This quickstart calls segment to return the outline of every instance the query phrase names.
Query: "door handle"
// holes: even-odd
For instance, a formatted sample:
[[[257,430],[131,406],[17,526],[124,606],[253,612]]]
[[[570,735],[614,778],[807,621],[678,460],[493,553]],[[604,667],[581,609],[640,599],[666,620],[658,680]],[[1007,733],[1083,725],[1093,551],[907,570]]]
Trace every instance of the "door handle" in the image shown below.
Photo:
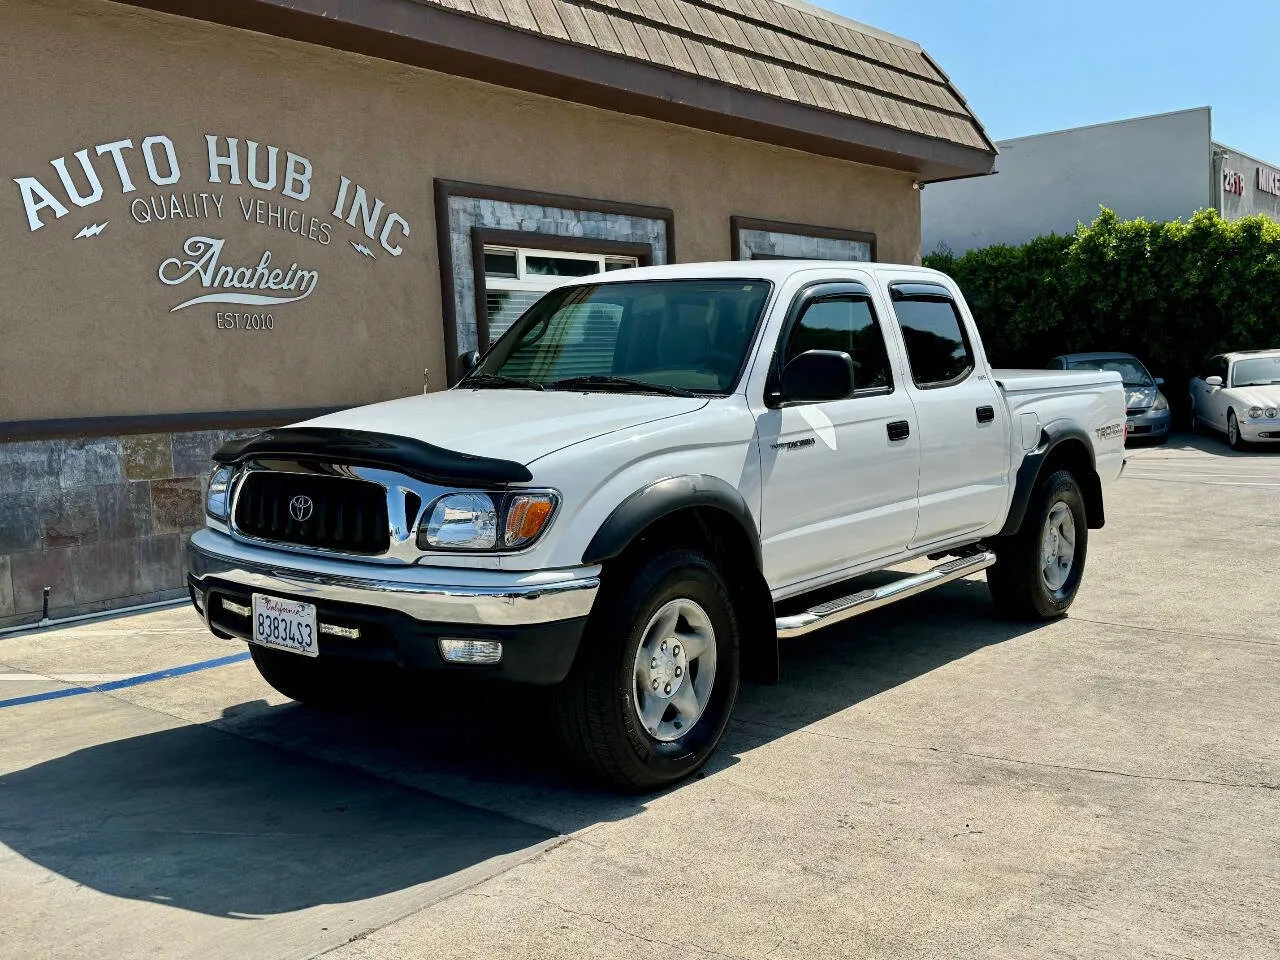
[[[910,426],[907,420],[888,422],[886,428],[889,440],[893,442],[904,440],[908,438],[910,434]]]
[[[989,405],[983,405],[976,408],[977,423],[991,423],[995,418],[995,412],[993,407]]]

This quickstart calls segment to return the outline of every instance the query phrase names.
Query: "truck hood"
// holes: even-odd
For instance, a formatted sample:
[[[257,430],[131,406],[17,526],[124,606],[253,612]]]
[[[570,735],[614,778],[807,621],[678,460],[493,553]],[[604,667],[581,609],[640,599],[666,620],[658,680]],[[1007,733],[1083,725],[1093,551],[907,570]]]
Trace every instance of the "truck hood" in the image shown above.
[[[696,411],[706,405],[706,399],[629,394],[487,389],[455,389],[359,407],[316,418],[296,425],[354,429],[408,437],[462,453],[516,461],[524,464],[570,445],[639,425]]]

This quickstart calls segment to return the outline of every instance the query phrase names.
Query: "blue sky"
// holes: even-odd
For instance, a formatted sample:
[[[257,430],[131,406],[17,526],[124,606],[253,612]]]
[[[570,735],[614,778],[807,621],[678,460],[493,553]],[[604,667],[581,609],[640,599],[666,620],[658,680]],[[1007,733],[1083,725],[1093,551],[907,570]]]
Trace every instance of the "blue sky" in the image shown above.
[[[952,78],[995,140],[1197,106],[1212,106],[1214,139],[1280,166],[1280,7],[1271,0],[1164,0],[1058,0],[817,0],[818,4],[856,20],[919,42]]]

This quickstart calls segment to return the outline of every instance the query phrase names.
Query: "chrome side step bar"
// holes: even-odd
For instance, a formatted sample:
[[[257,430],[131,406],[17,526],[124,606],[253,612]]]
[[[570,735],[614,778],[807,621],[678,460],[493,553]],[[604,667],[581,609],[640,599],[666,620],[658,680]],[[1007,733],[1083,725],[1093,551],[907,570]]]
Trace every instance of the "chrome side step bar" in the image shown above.
[[[782,639],[798,637],[931,589],[952,581],[986,569],[996,562],[996,555],[988,550],[945,562],[925,572],[898,580],[886,585],[829,601],[797,614],[776,619],[777,635]]]

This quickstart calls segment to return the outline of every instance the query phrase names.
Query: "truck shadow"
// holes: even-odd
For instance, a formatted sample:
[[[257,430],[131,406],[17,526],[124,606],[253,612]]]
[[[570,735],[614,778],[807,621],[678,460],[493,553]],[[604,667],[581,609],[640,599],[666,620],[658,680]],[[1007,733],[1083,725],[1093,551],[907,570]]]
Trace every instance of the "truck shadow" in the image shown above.
[[[28,860],[111,896],[152,901],[217,917],[264,917],[318,905],[359,901],[437,881],[453,889],[462,873],[541,849],[558,835],[636,814],[653,798],[614,795],[586,785],[555,760],[535,696],[493,689],[457,688],[426,697],[406,693],[365,711],[332,713],[256,700],[225,708],[222,718],[205,725],[169,725],[71,752],[0,777],[0,842]],[[955,662],[984,647],[1015,640],[1028,628],[997,619],[981,581],[962,581],[786,645],[780,686],[746,686],[724,743],[702,777],[733,766],[741,754]]]

